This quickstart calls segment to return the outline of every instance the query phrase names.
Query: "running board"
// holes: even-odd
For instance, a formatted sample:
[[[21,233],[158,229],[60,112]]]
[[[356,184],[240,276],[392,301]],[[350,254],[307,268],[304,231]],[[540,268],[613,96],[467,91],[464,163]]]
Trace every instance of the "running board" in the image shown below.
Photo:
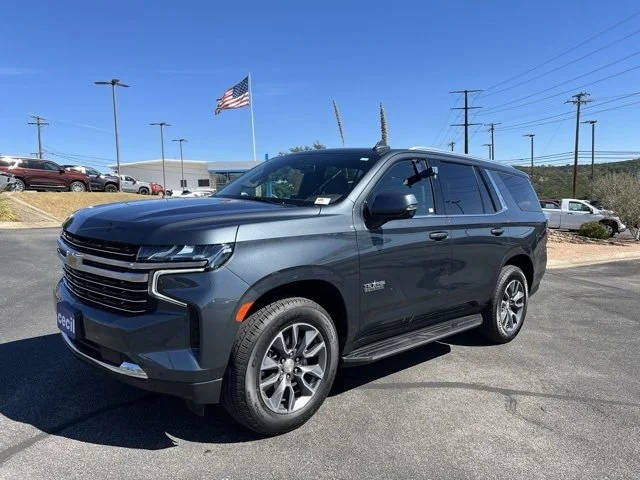
[[[434,324],[420,329],[407,332],[400,335],[378,341],[359,347],[347,355],[342,357],[342,361],[344,365],[352,366],[374,362],[383,358],[403,352],[476,327],[482,324],[482,318],[480,314],[475,314]]]

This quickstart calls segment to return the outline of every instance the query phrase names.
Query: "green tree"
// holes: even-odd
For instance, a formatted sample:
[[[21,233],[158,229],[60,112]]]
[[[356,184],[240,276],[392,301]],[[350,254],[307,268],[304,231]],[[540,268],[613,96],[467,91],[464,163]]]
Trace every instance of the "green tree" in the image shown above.
[[[613,210],[627,226],[637,240],[640,240],[640,176],[623,173],[610,173],[596,179],[593,185],[594,193],[606,208]]]
[[[321,150],[326,148],[326,145],[322,144],[317,140],[310,146],[306,145],[298,146],[294,146],[289,148],[289,152],[283,151],[278,152],[279,156],[288,154],[289,153],[295,153],[316,150]]]

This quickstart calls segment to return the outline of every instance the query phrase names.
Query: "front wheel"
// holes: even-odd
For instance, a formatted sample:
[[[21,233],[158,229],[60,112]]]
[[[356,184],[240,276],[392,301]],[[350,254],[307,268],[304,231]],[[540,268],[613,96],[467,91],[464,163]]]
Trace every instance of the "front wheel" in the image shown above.
[[[112,183],[107,183],[104,188],[105,192],[113,193],[118,191],[118,188],[116,184]]]
[[[522,327],[526,315],[528,300],[528,287],[526,278],[521,269],[513,265],[506,265],[502,269],[490,304],[483,313],[482,332],[491,341],[497,343],[506,343],[514,339]]]
[[[15,182],[14,184],[13,191],[21,192],[25,190],[26,189],[26,185],[24,181],[23,180],[19,178],[15,178]]]
[[[224,383],[223,403],[231,415],[240,423],[258,433],[269,435],[281,434],[294,429],[306,422],[317,410],[326,398],[334,380],[338,363],[338,340],[335,327],[328,313],[320,305],[308,299],[296,297],[277,301],[260,309],[242,323],[235,342]]]
[[[69,190],[73,192],[85,192],[86,188],[85,184],[79,181],[75,181],[70,184]]]

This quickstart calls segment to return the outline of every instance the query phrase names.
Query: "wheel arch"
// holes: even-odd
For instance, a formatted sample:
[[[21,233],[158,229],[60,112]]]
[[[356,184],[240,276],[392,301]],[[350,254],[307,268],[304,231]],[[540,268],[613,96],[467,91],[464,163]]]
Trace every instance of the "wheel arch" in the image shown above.
[[[508,257],[503,264],[503,267],[507,265],[512,265],[520,268],[523,272],[527,281],[527,285],[530,292],[532,287],[534,279],[534,266],[530,256],[524,253],[516,253]]]
[[[235,315],[246,305],[250,303],[250,307],[244,312],[243,320],[266,305],[281,299],[291,297],[302,297],[314,301],[327,310],[337,330],[341,352],[353,331],[349,326],[350,313],[343,293],[337,282],[333,281],[325,276],[320,275],[310,276],[301,276],[298,270],[295,275],[291,272],[281,273],[275,276],[268,277],[258,282],[248,290],[238,304]]]

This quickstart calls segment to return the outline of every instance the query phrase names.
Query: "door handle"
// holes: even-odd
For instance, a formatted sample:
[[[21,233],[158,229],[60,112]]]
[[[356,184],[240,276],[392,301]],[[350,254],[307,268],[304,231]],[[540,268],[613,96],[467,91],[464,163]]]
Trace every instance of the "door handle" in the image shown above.
[[[433,232],[429,234],[429,238],[437,241],[446,239],[447,237],[448,239],[448,233],[443,231],[438,231],[440,232]]]
[[[497,236],[499,236],[503,234],[504,233],[504,229],[499,227],[497,228],[495,228],[491,229],[491,234]]]

